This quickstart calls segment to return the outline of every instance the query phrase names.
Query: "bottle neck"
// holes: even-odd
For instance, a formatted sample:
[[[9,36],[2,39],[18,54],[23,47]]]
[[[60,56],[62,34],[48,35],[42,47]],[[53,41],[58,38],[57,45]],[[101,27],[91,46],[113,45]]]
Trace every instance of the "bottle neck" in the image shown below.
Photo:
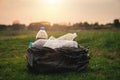
[[[46,31],[44,30],[39,30],[42,31]]]

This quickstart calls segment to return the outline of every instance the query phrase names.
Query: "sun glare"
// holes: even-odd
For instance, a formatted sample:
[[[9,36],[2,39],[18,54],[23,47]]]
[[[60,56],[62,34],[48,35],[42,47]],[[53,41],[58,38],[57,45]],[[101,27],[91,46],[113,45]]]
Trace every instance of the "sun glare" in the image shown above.
[[[47,0],[47,3],[52,5],[59,4],[60,4],[62,0]]]

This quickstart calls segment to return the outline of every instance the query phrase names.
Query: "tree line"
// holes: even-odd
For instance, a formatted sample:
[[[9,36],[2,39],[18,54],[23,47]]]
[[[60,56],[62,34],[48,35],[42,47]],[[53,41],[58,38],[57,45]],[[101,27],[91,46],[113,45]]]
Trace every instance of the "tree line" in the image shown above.
[[[50,22],[44,21],[39,22],[31,23],[27,26],[25,24],[21,24],[18,22],[13,22],[13,24],[11,25],[6,25],[0,24],[0,31],[5,30],[39,30],[41,26],[45,26],[47,30],[52,30],[50,31],[54,30],[52,31],[57,30],[63,30],[61,31],[65,30],[69,30],[67,29],[71,30],[86,29],[106,29],[110,28],[108,29],[115,28],[120,28],[120,23],[119,19],[115,19],[114,18],[113,23],[109,23],[102,25],[104,24],[99,24],[98,22],[91,24],[87,22],[83,22],[75,23],[71,25],[71,23],[65,24],[66,23],[62,24],[59,24],[55,23],[52,25],[51,26]]]

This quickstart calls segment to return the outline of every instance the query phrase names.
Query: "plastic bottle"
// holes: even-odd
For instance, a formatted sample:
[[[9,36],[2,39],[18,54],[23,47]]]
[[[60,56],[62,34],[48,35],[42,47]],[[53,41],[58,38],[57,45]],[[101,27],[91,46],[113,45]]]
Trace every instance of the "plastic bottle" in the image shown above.
[[[40,27],[40,29],[36,36],[36,39],[47,39],[48,37],[46,30],[45,32],[45,27]]]

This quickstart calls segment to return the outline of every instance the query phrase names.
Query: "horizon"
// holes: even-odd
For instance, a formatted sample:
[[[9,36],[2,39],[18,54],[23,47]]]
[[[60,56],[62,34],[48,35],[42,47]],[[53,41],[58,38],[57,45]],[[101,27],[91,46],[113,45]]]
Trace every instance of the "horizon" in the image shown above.
[[[27,25],[31,23],[31,22],[35,22],[46,21],[50,22],[51,24],[56,23],[68,23],[70,22],[71,24],[79,22],[84,22],[93,23],[97,22],[100,24],[104,24],[113,22],[114,19],[120,19],[120,1],[118,0],[100,0],[102,1],[94,0],[59,0],[24,0],[0,0],[0,8],[1,12],[0,19],[0,24],[4,24],[8,25],[12,24],[15,20],[19,20],[20,22],[21,23]]]
[[[91,25],[94,24],[98,23],[98,25],[102,25],[113,24],[115,19],[111,22],[105,23],[104,24],[102,23],[96,22],[90,23],[86,21],[84,22],[73,22],[75,23],[68,22],[64,22],[52,23],[48,21],[41,21],[31,22],[27,24],[23,23],[22,23],[18,20],[13,21],[11,24],[1,24],[0,22],[0,25],[7,25],[5,26],[16,24],[22,24],[28,26],[33,23],[40,23],[45,22],[50,23],[51,26],[55,24],[62,25],[67,25],[65,26],[69,25],[73,25],[78,23],[82,23],[83,24],[87,22],[87,23]],[[120,19],[118,19],[119,21],[120,23]],[[16,21],[17,21],[17,22],[16,23]]]

